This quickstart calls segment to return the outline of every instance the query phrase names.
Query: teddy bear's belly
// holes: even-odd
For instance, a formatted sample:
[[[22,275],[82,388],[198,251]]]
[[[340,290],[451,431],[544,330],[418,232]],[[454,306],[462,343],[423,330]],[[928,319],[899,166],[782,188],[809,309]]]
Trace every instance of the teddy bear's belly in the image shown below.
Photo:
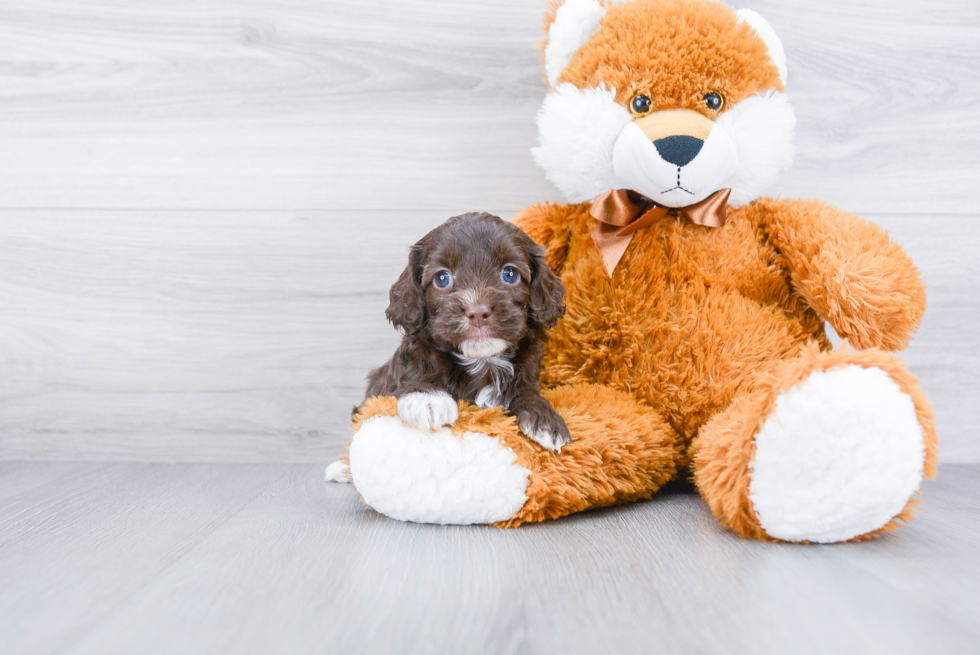
[[[550,332],[544,363],[544,382],[547,386],[587,382],[609,385],[628,392],[659,410],[683,437],[690,439],[710,416],[728,406],[737,391],[779,360],[794,357],[807,342],[816,339],[827,348],[822,319],[791,292],[788,281],[766,264],[766,253],[747,251],[743,262],[728,262],[735,275],[698,262],[702,269],[683,261],[659,261],[649,256],[617,270],[613,281],[595,276],[592,256],[570,261],[562,277],[566,286],[566,317]]]

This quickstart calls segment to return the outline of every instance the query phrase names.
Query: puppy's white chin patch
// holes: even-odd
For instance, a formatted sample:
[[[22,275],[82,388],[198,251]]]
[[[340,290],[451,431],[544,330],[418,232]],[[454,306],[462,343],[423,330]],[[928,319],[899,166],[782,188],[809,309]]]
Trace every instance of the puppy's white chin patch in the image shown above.
[[[469,359],[483,359],[493,357],[502,353],[508,348],[509,344],[507,341],[497,338],[487,338],[483,339],[469,339],[462,342],[459,347],[460,353],[465,357]]]

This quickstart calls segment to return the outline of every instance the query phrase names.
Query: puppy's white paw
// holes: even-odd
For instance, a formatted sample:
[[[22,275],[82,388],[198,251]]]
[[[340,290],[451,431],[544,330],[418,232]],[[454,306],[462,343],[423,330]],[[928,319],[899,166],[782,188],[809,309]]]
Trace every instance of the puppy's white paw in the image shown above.
[[[348,466],[341,459],[332,463],[326,468],[324,477],[326,482],[349,483],[352,481],[348,478]]]
[[[443,391],[435,392],[419,392],[407,394],[398,399],[398,415],[405,424],[425,430],[435,430],[454,423],[458,417],[457,403],[449,394]]]
[[[547,429],[537,428],[530,422],[519,422],[519,426],[524,434],[536,442],[547,450],[559,452],[563,446],[570,442],[568,439]]]

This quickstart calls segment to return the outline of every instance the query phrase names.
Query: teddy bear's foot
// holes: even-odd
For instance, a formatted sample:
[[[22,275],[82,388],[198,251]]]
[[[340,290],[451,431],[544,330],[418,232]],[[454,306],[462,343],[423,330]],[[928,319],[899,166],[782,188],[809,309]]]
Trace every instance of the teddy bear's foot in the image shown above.
[[[453,524],[491,523],[510,519],[525,504],[529,470],[519,465],[515,453],[496,438],[479,432],[467,431],[457,436],[448,427],[433,431],[406,425],[397,416],[376,416],[364,421],[352,438],[349,452],[350,472],[358,491],[372,508],[395,519],[424,523]]]
[[[840,542],[879,529],[901,513],[922,481],[925,455],[924,435],[912,399],[881,369],[850,364],[842,368],[812,372],[801,384],[778,395],[774,409],[755,436],[755,456],[752,464],[749,497],[763,529],[771,536],[789,541]]]
[[[594,385],[576,385],[545,391],[544,395],[567,423],[573,440],[558,453],[545,448],[521,432],[516,418],[498,408],[482,409],[462,402],[458,407],[458,417],[451,427],[432,431],[408,425],[398,415],[395,398],[371,398],[354,418],[354,432],[349,448],[350,474],[356,488],[373,509],[396,519],[418,522],[448,524],[492,523],[509,527],[563,516],[577,511],[650,497],[656,490],[676,474],[680,448],[677,436],[655,411],[620,391]]]
[[[326,482],[346,483],[350,483],[351,481],[349,477],[349,466],[344,460],[337,460],[326,467],[324,474],[324,478]]]
[[[800,359],[785,363],[772,378],[736,400],[730,408],[707,423],[695,443],[695,481],[717,517],[742,536],[823,543],[845,541],[899,526],[898,520],[910,520],[912,500],[924,475],[931,476],[934,471],[936,437],[928,401],[897,357],[877,351],[819,353],[814,348]]]

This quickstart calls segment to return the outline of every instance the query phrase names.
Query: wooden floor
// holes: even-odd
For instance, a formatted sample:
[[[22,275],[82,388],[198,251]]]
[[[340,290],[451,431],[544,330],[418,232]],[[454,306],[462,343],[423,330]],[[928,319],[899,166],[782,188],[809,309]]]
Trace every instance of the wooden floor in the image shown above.
[[[666,494],[650,502],[594,512],[513,530],[419,525],[388,520],[363,506],[350,486],[322,483],[322,468],[310,465],[178,464],[0,462],[0,651],[6,655],[54,653],[484,653],[976,653],[980,640],[980,465],[948,465],[924,490],[925,510],[909,528],[870,542],[829,546],[798,546],[744,541],[719,528],[696,495]]]

